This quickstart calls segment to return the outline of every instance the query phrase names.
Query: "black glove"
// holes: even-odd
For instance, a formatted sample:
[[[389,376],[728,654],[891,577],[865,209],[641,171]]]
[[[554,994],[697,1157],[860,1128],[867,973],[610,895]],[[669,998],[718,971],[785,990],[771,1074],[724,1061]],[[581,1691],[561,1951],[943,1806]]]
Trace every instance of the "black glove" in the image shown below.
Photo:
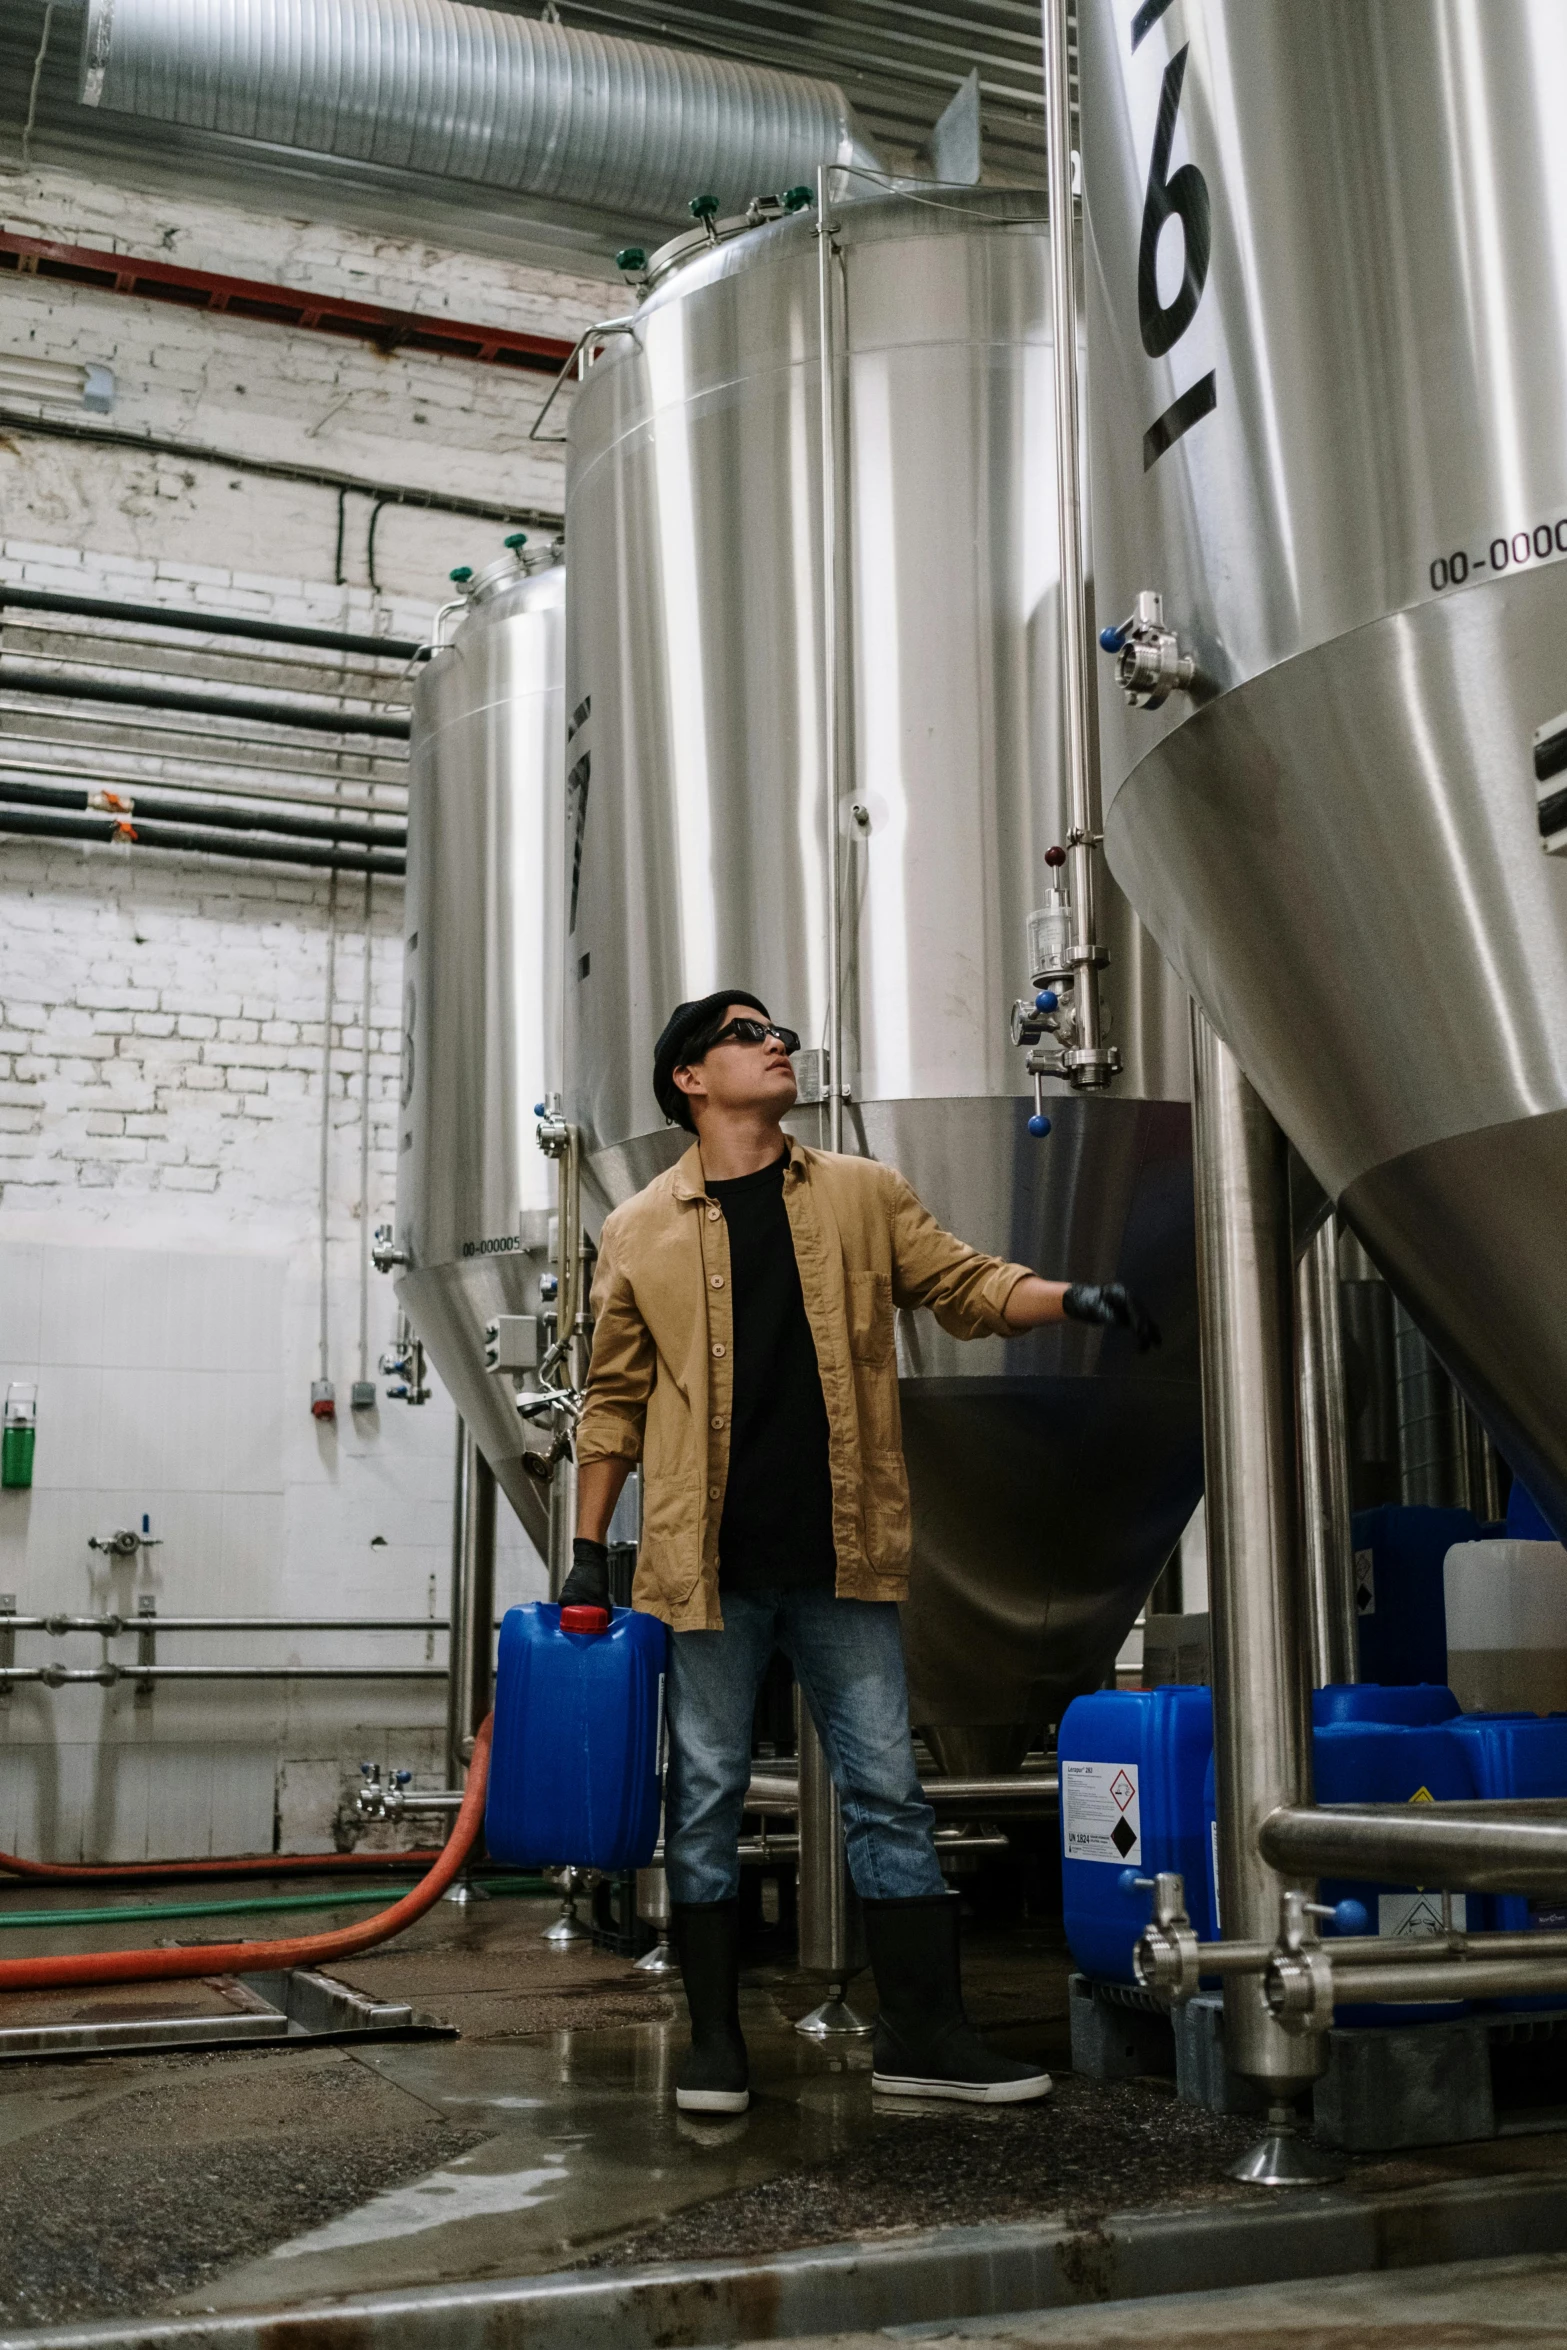
[[[610,1608],[608,1548],[604,1543],[577,1536],[573,1544],[573,1565],[560,1593],[560,1605],[565,1606],[588,1606],[606,1609]]]
[[[1140,1353],[1162,1344],[1160,1331],[1142,1302],[1121,1283],[1103,1285],[1075,1284],[1068,1287],[1062,1301],[1064,1316],[1081,1322],[1131,1330]]]

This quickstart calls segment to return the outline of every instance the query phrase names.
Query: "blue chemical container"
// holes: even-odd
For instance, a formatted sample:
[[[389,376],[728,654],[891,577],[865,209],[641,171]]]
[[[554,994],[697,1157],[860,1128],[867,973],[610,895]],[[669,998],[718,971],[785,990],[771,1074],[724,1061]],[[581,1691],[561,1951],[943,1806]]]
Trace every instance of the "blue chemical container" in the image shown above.
[[[1128,1871],[1151,1878],[1158,1871],[1180,1871],[1186,1882],[1188,1912],[1200,1939],[1211,1939],[1203,1784],[1212,1745],[1211,1691],[1205,1685],[1170,1685],[1149,1690],[1101,1691],[1072,1701],[1059,1727],[1064,1922],[1069,1946],[1078,1965],[1091,1978],[1126,1983],[1134,1981],[1131,1951],[1152,1913],[1151,1894],[1122,1888]]]
[[[1461,1709],[1451,1689],[1439,1684],[1418,1684],[1402,1687],[1363,1682],[1344,1685],[1333,1685],[1313,1691],[1313,1721],[1316,1728],[1347,1722],[1368,1721],[1408,1726],[1432,1725],[1458,1716]]]
[[[656,1846],[659,1825],[662,1705],[668,1634],[661,1620],[629,1610],[574,1609],[540,1602],[508,1611],[499,1638],[493,1744],[485,1834],[492,1858],[514,1866],[567,1865],[613,1872],[647,1866]]]
[[[1443,1564],[1449,1547],[1477,1539],[1478,1522],[1469,1510],[1389,1505],[1354,1515],[1352,1523],[1357,1581],[1359,1668],[1361,1681],[1386,1685],[1445,1684],[1448,1678]]]
[[[1451,1734],[1467,1751],[1476,1794],[1484,1799],[1567,1797],[1567,1715],[1465,1716],[1452,1725]],[[1479,1922],[1497,1931],[1567,1930],[1567,1900],[1560,1896],[1491,1895],[1486,1902],[1487,1917]],[[1567,2005],[1567,1996],[1559,1992],[1495,2003],[1509,2009],[1560,2009]]]

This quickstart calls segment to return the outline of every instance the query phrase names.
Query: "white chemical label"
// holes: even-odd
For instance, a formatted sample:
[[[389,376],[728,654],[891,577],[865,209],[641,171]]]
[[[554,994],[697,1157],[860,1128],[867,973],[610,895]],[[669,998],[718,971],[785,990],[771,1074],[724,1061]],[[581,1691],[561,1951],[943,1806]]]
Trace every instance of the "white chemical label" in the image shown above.
[[[1354,1552],[1355,1602],[1358,1616],[1367,1616],[1375,1613],[1374,1553],[1367,1549]]]
[[[1444,1929],[1442,1894],[1415,1891],[1407,1893],[1384,1893],[1378,1896],[1378,1934],[1383,1937],[1416,1938],[1441,1933]],[[1456,1894],[1451,1897],[1452,1923],[1455,1930],[1467,1931],[1466,1895]]]
[[[1064,1848],[1065,1858],[1106,1863],[1119,1867],[1136,1866],[1142,1861],[1137,1765],[1131,1763],[1067,1762],[1061,1768],[1061,1791]]]

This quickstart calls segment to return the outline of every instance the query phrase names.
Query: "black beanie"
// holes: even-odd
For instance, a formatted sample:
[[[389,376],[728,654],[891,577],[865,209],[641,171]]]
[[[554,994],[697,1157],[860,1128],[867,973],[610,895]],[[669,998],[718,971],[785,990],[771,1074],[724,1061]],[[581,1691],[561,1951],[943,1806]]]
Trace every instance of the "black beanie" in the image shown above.
[[[701,999],[679,1004],[671,1015],[656,1043],[653,1076],[654,1095],[667,1120],[696,1132],[686,1095],[672,1082],[675,1069],[686,1064],[706,1032],[721,1022],[721,1016],[728,1005],[736,1002],[751,1006],[765,1019],[772,1017],[760,999],[744,988],[718,990]]]

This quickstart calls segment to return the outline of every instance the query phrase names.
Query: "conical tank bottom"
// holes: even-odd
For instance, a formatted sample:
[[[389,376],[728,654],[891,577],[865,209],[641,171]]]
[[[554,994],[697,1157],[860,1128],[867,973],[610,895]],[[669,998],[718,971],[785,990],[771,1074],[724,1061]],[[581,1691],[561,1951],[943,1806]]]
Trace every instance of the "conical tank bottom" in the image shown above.
[[[1120,882],[1284,1128],[1400,1292],[1511,1463],[1559,1526],[1567,1519],[1567,859],[1543,854],[1537,819],[1533,739],[1567,704],[1567,565],[1554,564],[1393,615],[1271,668],[1193,714],[1134,768],[1107,813],[1107,849]]]
[[[485,1371],[485,1325],[499,1314],[517,1315],[537,1310],[539,1259],[522,1250],[514,1254],[450,1262],[405,1273],[398,1285],[398,1296],[435,1369],[492,1470],[511,1507],[540,1554],[546,1556],[548,1535],[548,1489],[523,1466],[527,1427],[516,1410],[511,1379]]]

